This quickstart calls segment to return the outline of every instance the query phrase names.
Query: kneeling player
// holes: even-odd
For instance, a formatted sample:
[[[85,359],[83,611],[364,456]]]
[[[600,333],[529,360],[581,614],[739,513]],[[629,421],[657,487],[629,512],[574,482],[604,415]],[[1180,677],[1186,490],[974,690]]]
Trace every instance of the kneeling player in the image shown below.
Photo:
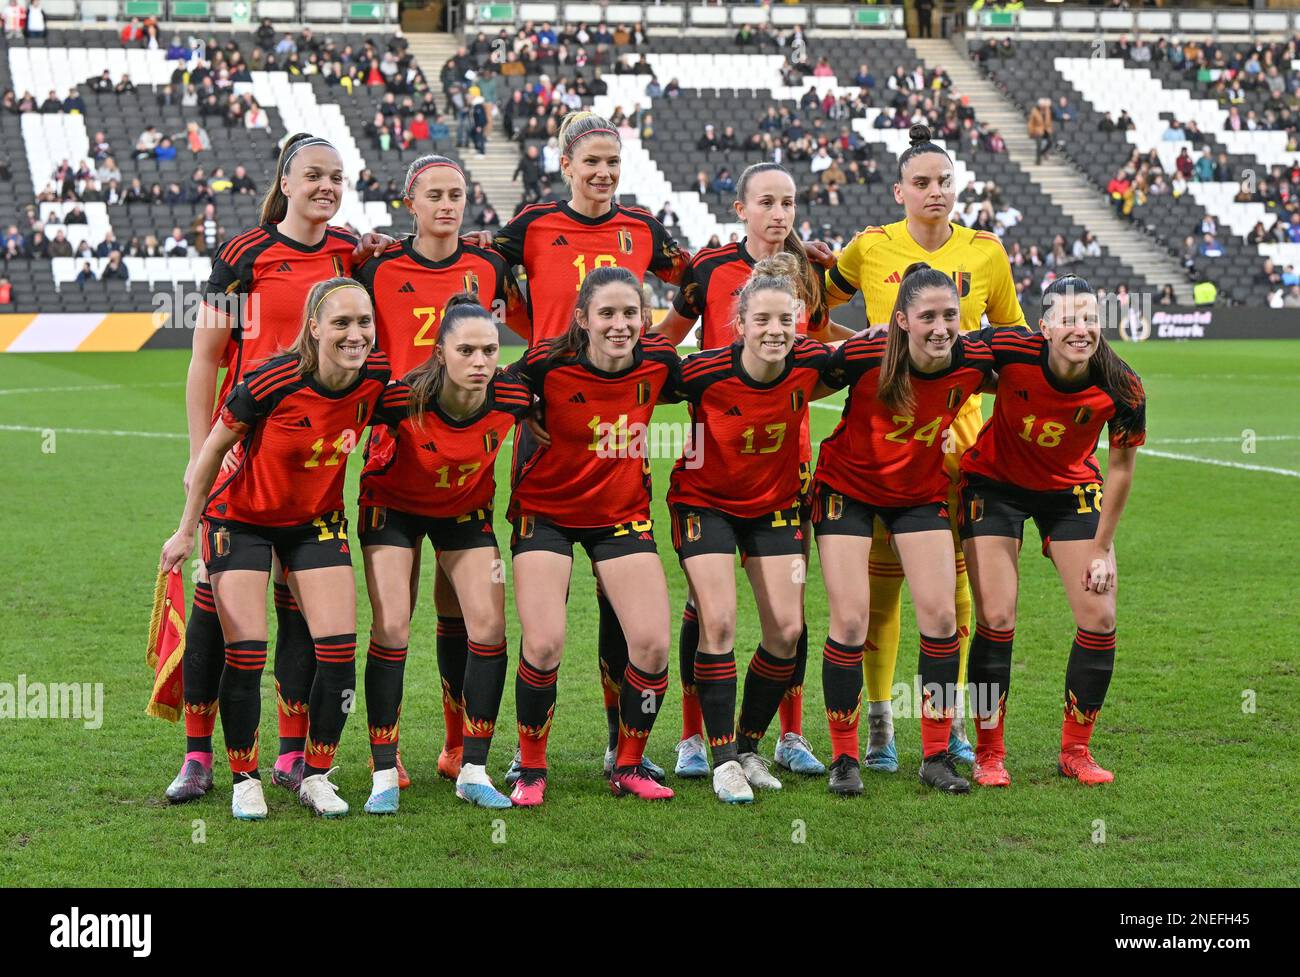
[[[694,682],[711,753],[715,794],[726,803],[751,803],[754,788],[781,789],[757,748],[790,685],[803,623],[804,533],[800,511],[799,434],[831,349],[795,334],[800,311],[794,280],[798,267],[789,255],[761,259],[737,300],[740,337],[734,344],[692,355],[683,362],[680,394],[691,406],[693,451],[677,461],[668,498],[673,520],[673,539],[698,607],[699,638],[694,660]],[[733,647],[737,611],[734,562],[737,549],[752,586],[763,637],[749,665],[738,725],[735,720],[737,677]]]
[[[1113,672],[1116,642],[1116,570],[1113,540],[1132,482],[1137,447],[1145,442],[1145,396],[1139,379],[1101,336],[1095,291],[1081,278],[1065,276],[1046,289],[1039,333],[1002,329],[980,333],[992,349],[999,375],[995,413],[961,463],[963,477],[960,528],[974,589],[977,627],[971,650],[970,675],[978,733],[973,779],[985,786],[1008,786],[1003,732],[1016,616],[1019,552],[1025,519],[1033,518],[1063,584],[1077,628],[1067,663],[1059,772],[1087,784],[1110,782],[1114,776],[1094,761],[1088,745]],[[1103,423],[1110,431],[1106,506],[1102,507],[1102,476],[1094,452]]]
[[[923,757],[920,779],[928,785],[950,793],[967,793],[971,785],[956,773],[948,745],[958,694],[959,641],[954,594],[956,575],[944,456],[951,448],[951,424],[971,395],[977,392],[993,372],[992,354],[984,343],[961,337],[959,297],[952,278],[920,261],[909,266],[899,287],[886,338],[851,338],[836,351],[826,375],[829,386],[850,388],[841,423],[823,443],[817,468],[813,518],[830,611],[830,627],[823,654],[823,684],[834,753],[829,788],[835,794],[854,795],[862,793],[858,731],[870,589],[867,571],[875,521],[879,520],[900,560],[915,608],[920,640],[919,663]]]
[[[333,278],[311,287],[301,331],[290,353],[271,359],[238,382],[195,461],[181,526],[163,547],[161,564],[168,571],[189,557],[202,512],[203,550],[226,643],[220,697],[227,751],[234,779],[232,814],[242,820],[262,820],[267,811],[258,769],[259,685],[268,647],[265,596],[273,552],[282,563],[312,635],[317,666],[309,697],[309,728],[299,801],[321,817],[343,817],[349,809],[328,779],[355,685],[355,592],[342,498],[347,456],[359,440],[391,375],[386,357],[374,349],[373,309],[365,291],[352,279]],[[223,472],[214,491],[223,457],[242,439],[244,451],[234,472]]]
[[[372,452],[361,478],[360,535],[374,620],[364,676],[374,775],[372,791],[364,809],[371,814],[394,813],[398,808],[398,723],[411,615],[411,569],[425,535],[433,543],[438,564],[453,585],[469,636],[462,702],[464,753],[457,780],[457,795],[481,807],[510,808],[510,800],[494,788],[486,773],[486,761],[504,686],[506,663],[504,585],[492,522],[495,460],[500,446],[533,401],[528,388],[497,373],[499,334],[495,319],[469,294],[450,299],[430,358],[386,391],[375,422],[389,425],[391,436]]]
[[[586,548],[601,590],[614,608],[627,641],[629,662],[620,689],[620,729],[610,784],[613,795],[667,800],[674,793],[654,780],[643,763],[645,745],[667,690],[668,596],[663,567],[657,553],[649,511],[650,487],[649,466],[636,433],[644,430],[663,388],[675,389],[680,365],[670,340],[643,336],[641,283],[625,268],[600,266],[584,277],[568,332],[534,347],[507,374],[525,381],[538,398],[551,444],[524,455],[517,444],[511,509],[514,589],[523,637],[515,691],[522,767],[510,797],[517,806],[535,806],[543,803],[547,774],[546,746],[556,700],[556,681],[565,641],[567,596],[575,542]]]

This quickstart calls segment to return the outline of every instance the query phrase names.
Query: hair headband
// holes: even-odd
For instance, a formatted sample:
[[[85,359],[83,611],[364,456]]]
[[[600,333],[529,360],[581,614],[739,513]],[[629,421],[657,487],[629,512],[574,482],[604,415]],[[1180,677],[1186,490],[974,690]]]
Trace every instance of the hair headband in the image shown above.
[[[316,303],[312,311],[310,318],[317,320],[319,322],[318,316],[319,310],[325,300],[335,292],[347,288],[357,288],[365,291],[362,286],[354,282],[338,285],[326,290]]]
[[[294,155],[300,150],[306,147],[323,145],[335,150],[335,146],[327,140],[319,137],[310,137],[299,141],[290,148],[285,156],[281,169],[281,175],[287,173],[291,161]]]
[[[590,129],[576,135],[569,140],[568,145],[569,150],[581,138],[594,134],[608,134],[613,136],[619,140],[618,132],[614,129],[609,127],[599,127]]]
[[[414,184],[420,175],[421,175],[427,170],[436,167],[449,167],[454,169],[464,177],[464,172],[455,162],[448,160],[430,162],[421,167],[413,173],[407,181],[404,189],[403,198],[409,198]]]

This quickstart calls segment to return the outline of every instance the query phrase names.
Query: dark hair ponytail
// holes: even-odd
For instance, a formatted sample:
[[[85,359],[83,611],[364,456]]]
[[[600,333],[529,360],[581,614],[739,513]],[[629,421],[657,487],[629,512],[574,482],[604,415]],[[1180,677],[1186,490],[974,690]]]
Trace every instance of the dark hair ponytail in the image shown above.
[[[918,123],[911,126],[909,130],[910,147],[898,157],[898,178],[901,183],[903,179],[903,171],[906,164],[916,157],[926,153],[939,153],[950,159],[949,154],[941,147],[932,141],[932,131],[927,125]]]
[[[905,270],[889,320],[886,344],[878,381],[877,397],[892,410],[910,413],[916,405],[911,383],[908,336],[897,322],[900,312],[906,315],[921,291],[928,288],[947,289],[960,303],[960,297],[954,281],[947,275],[923,262],[914,262]]]
[[[435,340],[435,347],[426,361],[413,368],[404,379],[411,388],[410,402],[413,424],[417,427],[422,426],[424,415],[431,403],[439,396],[445,381],[445,364],[436,354],[437,349],[445,350],[446,341],[460,328],[461,324],[470,319],[486,319],[496,326],[496,321],[480,303],[476,294],[468,292],[454,294],[447,302]]]
[[[809,260],[802,241],[796,230],[792,227],[782,243],[783,252],[793,257],[797,267],[793,280],[798,292],[797,298],[802,302],[806,319],[810,323],[816,322],[823,317],[826,307],[822,276]],[[790,177],[793,186],[794,178],[782,165],[772,162],[763,162],[749,165],[742,173],[736,187],[737,201],[745,203],[749,181],[755,175],[765,172],[779,172]]]
[[[1144,397],[1141,385],[1132,369],[1114,350],[1099,329],[1098,344],[1089,361],[1090,380],[1096,385],[1118,397],[1130,406],[1135,406]],[[1061,306],[1066,298],[1086,294],[1096,296],[1096,291],[1087,280],[1077,275],[1069,274],[1057,278],[1043,290],[1042,301],[1044,322],[1054,309]]]
[[[641,283],[628,269],[615,266],[603,266],[595,269],[585,276],[579,290],[570,324],[565,332],[551,341],[549,359],[554,360],[583,352],[589,346],[589,332],[579,323],[578,316],[579,309],[585,314],[596,290],[608,284],[620,283],[628,285],[636,292],[639,306],[643,307],[644,300]]]

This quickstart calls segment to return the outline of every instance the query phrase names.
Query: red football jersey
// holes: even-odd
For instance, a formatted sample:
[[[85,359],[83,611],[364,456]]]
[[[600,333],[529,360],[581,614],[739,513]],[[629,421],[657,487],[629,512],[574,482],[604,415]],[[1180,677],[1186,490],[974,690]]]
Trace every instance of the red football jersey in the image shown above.
[[[645,335],[635,347],[633,366],[613,374],[594,368],[584,354],[551,360],[547,343],[533,348],[506,373],[523,381],[542,401],[543,423],[551,439],[550,447],[540,448],[525,459],[516,445],[514,484],[509,516],[539,515],[567,527],[588,528],[648,519],[651,483],[645,431],[662,390],[676,389],[681,366],[672,343],[665,336]]]
[[[781,375],[771,383],[760,383],[746,374],[741,362],[743,343],[693,354],[683,361],[678,395],[689,403],[692,420],[692,452],[679,459],[673,470],[668,499],[671,503],[716,509],[741,518],[752,518],[796,505],[800,491],[800,440],[796,435],[806,421],[810,397],[831,357],[831,348],[801,336],[789,352]]]
[[[993,355],[985,343],[958,335],[949,367],[931,374],[910,371],[915,406],[907,415],[899,414],[878,399],[877,391],[887,338],[851,337],[834,352],[824,379],[833,388],[849,387],[842,417],[834,432],[822,442],[816,470],[817,479],[840,493],[878,507],[903,507],[946,500],[950,481],[943,464],[950,424],[968,399],[977,392],[994,369]]]
[[[513,265],[523,265],[527,273],[527,301],[532,327],[531,346],[560,335],[568,328],[582,281],[589,272],[599,267],[616,266],[628,269],[641,281],[648,271],[666,283],[679,283],[689,256],[650,213],[640,208],[614,205],[608,214],[598,218],[588,218],[573,211],[567,202],[548,202],[527,206],[497,233],[494,246]]]
[[[408,236],[359,268],[355,277],[366,287],[375,305],[377,346],[388,354],[395,377],[402,377],[429,358],[432,353],[448,299],[459,292],[473,292],[499,322],[526,337],[529,329],[526,310],[516,281],[505,259],[494,251],[463,241],[452,255],[441,261],[432,261],[420,255],[413,247],[413,237]]]
[[[755,262],[745,247],[745,239],[718,247],[698,251],[687,265],[672,307],[681,315],[690,319],[701,319],[703,332],[702,350],[732,345],[736,338],[734,324],[737,298],[753,272]],[[810,323],[806,308],[796,325],[797,334],[804,335],[809,331]],[[815,330],[824,327],[827,317],[824,308],[811,325]],[[818,287],[822,278],[817,275]]]
[[[276,224],[263,224],[238,235],[221,246],[212,260],[211,274],[205,290],[205,304],[225,313],[234,313],[232,331],[222,360],[227,369],[217,402],[219,409],[237,382],[268,359],[290,347],[300,332],[304,304],[312,285],[332,277],[353,275],[356,237],[344,229],[329,227],[319,243],[309,247],[281,235]]]
[[[388,425],[392,435],[385,450],[372,449],[361,477],[360,504],[382,506],[425,517],[453,518],[478,509],[491,509],[495,493],[494,465],[500,446],[532,404],[532,393],[525,385],[500,373],[488,384],[485,405],[474,415],[458,421],[446,414],[435,399],[427,407],[419,427],[412,416],[409,386],[400,380],[386,388],[373,423]]]
[[[221,421],[231,428],[244,433],[242,455],[235,473],[220,478],[204,509],[207,517],[267,526],[296,526],[343,507],[343,488],[348,454],[358,445],[391,374],[386,356],[376,349],[368,356],[354,384],[334,392],[320,385],[312,375],[301,375],[296,355],[277,356],[245,376],[235,388],[221,411]]]
[[[1103,480],[1095,452],[1103,424],[1108,425],[1110,447],[1135,447],[1145,443],[1145,396],[1138,376],[1130,372],[1132,404],[1121,391],[1105,389],[1091,379],[1073,387],[1064,385],[1049,372],[1047,339],[1027,329],[983,329],[978,336],[991,347],[998,373],[997,395],[993,415],[983,427],[974,444],[961,456],[960,471],[1037,491],[1059,491]]]

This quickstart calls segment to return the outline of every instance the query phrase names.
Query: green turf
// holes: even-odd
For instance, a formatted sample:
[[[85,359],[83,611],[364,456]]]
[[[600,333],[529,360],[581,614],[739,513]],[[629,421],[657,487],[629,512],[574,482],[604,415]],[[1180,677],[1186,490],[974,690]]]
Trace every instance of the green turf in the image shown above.
[[[340,823],[315,822],[289,796],[268,786],[269,821],[249,825],[230,820],[227,773],[204,802],[171,808],[159,800],[183,750],[182,730],[143,715],[150,679],[143,661],[154,565],[180,514],[184,440],[60,432],[49,445],[43,429],[182,432],[184,352],[0,356],[1,491],[0,682],[103,682],[105,691],[103,728],[88,731],[76,720],[0,719],[0,885],[538,884],[759,885],[1290,885],[1300,871],[1293,819],[1300,690],[1294,572],[1296,477],[1145,456],[1118,542],[1121,579],[1118,668],[1094,745],[1118,782],[1088,790],[1055,775],[1063,670],[1073,628],[1052,567],[1026,546],[1008,739],[1014,788],[949,799],[928,793],[916,782],[917,720],[898,720],[902,770],[895,776],[867,775],[867,795],[853,802],[829,798],[822,780],[786,776],[786,789],[744,810],[719,806],[706,783],[671,780],[678,798],[661,806],[611,798],[598,770],[605,737],[594,648],[595,616],[588,564],[579,557],[551,748],[552,774],[544,809],[490,814],[467,807],[432,772],[442,730],[427,571],[412,638],[403,723],[403,756],[416,781],[395,819],[361,814],[369,783],[364,715],[352,716],[339,752],[341,792],[356,813]],[[1147,382],[1151,449],[1300,472],[1300,342],[1201,343],[1123,348]],[[818,655],[827,613],[814,557],[807,607],[814,647],[809,672],[805,726],[820,756],[828,754]],[[650,741],[650,756],[671,766],[679,721],[675,652],[669,702]],[[511,747],[512,677],[491,764],[499,774]],[[915,665],[916,630],[906,609],[897,680],[906,681]],[[758,637],[744,585],[737,643],[743,663]],[[685,581],[660,530],[674,605],[679,609]],[[1175,438],[1240,438],[1247,429],[1260,436],[1251,454],[1237,441],[1169,444]],[[274,697],[264,681],[263,743],[274,744]],[[14,389],[122,384],[120,389],[13,393]],[[815,440],[829,432],[837,414],[813,410]],[[668,460],[655,468],[660,526]],[[519,631],[512,610],[508,626],[512,660]],[[368,630],[368,607],[362,598],[358,634]],[[1242,711],[1246,690],[1254,692],[1255,712]],[[661,409],[658,419],[681,419],[680,409]],[[1104,820],[1105,842],[1092,840]]]

